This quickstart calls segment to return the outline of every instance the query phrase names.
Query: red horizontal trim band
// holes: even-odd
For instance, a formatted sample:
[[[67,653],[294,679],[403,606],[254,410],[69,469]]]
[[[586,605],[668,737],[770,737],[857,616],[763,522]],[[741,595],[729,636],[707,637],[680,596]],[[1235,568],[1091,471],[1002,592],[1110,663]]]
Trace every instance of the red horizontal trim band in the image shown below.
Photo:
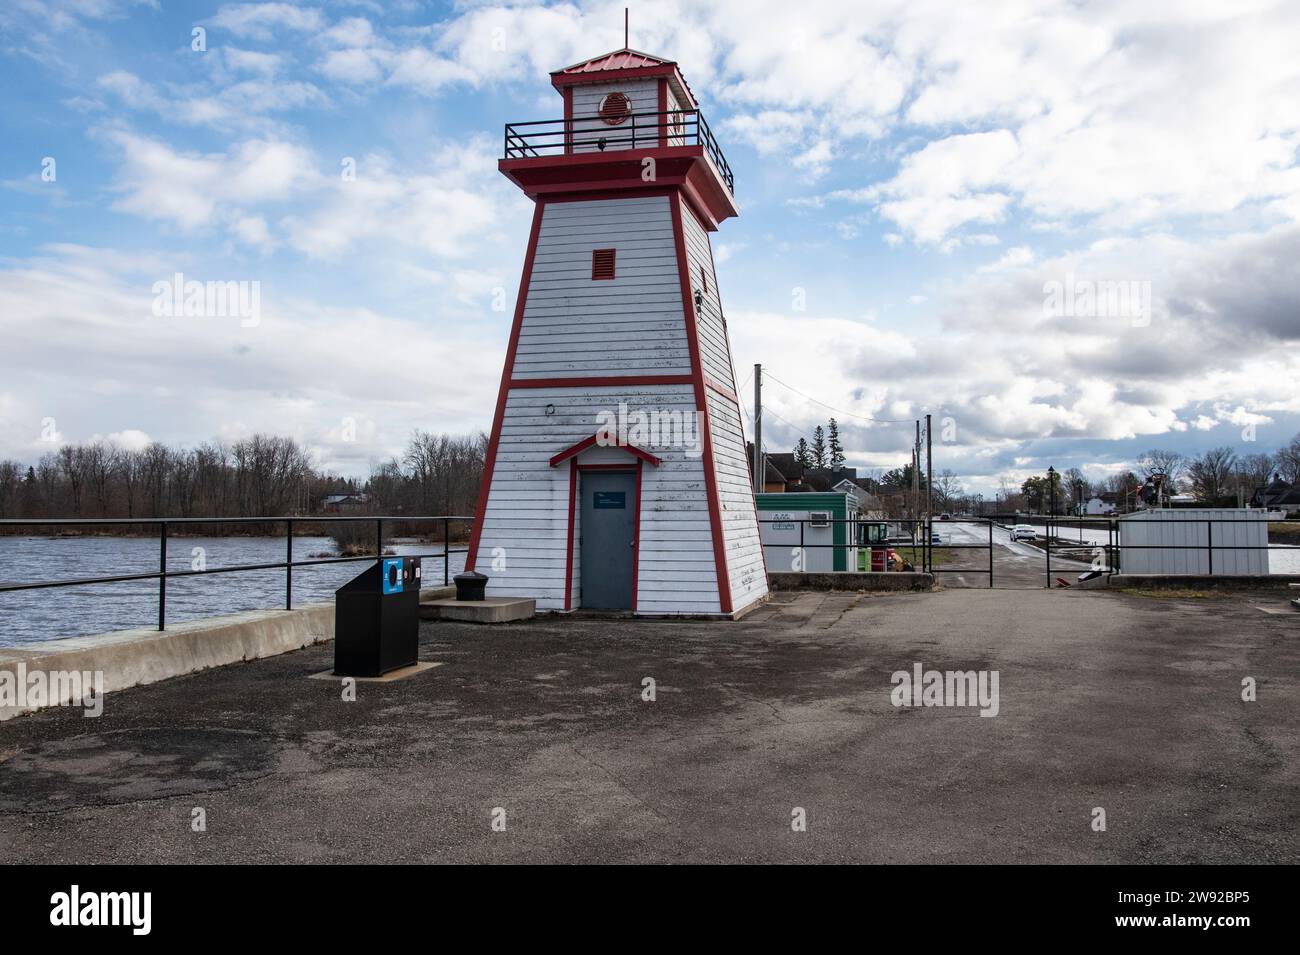
[[[739,405],[738,397],[735,392],[725,385],[708,376],[705,376],[705,384],[710,389],[731,401],[734,404]]]
[[[600,376],[524,379],[512,378],[509,382],[509,388],[531,389],[535,388],[600,387],[614,387],[626,385],[658,385],[693,384],[693,378],[690,374],[676,375]]]

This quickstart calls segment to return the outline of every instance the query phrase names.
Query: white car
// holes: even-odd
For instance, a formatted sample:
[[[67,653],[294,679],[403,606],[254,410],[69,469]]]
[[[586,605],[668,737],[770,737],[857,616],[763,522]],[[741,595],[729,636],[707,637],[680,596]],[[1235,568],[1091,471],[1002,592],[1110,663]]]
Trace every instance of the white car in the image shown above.
[[[1010,533],[1010,537],[1012,541],[1027,540],[1031,541],[1036,539],[1036,531],[1032,525],[1024,524],[1015,524]]]

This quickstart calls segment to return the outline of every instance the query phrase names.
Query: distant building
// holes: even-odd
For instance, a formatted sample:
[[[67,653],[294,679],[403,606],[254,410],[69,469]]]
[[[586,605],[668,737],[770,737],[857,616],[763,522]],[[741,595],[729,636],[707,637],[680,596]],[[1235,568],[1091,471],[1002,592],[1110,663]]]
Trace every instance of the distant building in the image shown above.
[[[1251,508],[1260,508],[1286,512],[1300,510],[1300,488],[1282,479],[1279,474],[1275,474],[1271,481],[1256,488],[1249,502]]]
[[[322,498],[320,505],[320,512],[326,514],[353,512],[364,510],[369,504],[369,497],[364,494],[334,494]]]

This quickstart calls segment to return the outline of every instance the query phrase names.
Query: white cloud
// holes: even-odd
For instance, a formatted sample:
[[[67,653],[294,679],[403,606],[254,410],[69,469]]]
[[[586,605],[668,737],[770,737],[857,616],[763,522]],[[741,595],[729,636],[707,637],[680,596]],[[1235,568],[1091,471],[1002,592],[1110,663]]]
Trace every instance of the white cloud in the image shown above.
[[[231,147],[226,153],[179,153],[163,142],[116,129],[107,135],[122,150],[124,159],[115,189],[121,194],[114,207],[150,219],[166,222],[188,232],[234,216],[238,217],[238,210],[257,203],[284,201],[317,176],[311,152],[290,143],[262,140],[249,140]]]
[[[271,286],[263,287],[261,323],[244,329],[237,318],[159,318],[152,315],[150,276],[168,275],[181,259],[162,256],[126,261],[119,253],[63,246],[0,271],[0,334],[6,342],[6,391],[0,394],[0,456],[29,460],[52,448],[38,440],[43,416],[56,417],[62,440],[81,441],[104,435],[126,447],[150,440],[191,444],[211,436],[264,431],[298,436],[322,452],[322,466],[364,475],[369,462],[399,452],[414,427],[462,433],[487,424],[499,378],[503,330],[494,326],[441,326],[435,334],[419,323],[399,320],[371,309],[343,308],[277,295]],[[357,442],[341,442],[338,427],[345,416],[380,424],[358,430]],[[57,395],[47,389],[51,355],[57,355],[60,367],[79,370],[62,378]]]
[[[222,6],[215,15],[207,21],[210,25],[238,36],[261,40],[270,40],[278,27],[295,32],[321,31],[326,22],[320,10],[288,3],[273,2],[269,3],[244,3]]]

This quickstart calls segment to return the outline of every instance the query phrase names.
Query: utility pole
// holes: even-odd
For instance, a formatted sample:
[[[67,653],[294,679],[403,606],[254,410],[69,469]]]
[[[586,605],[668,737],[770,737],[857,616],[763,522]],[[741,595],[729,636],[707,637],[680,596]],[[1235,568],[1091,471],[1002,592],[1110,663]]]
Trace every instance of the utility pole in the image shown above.
[[[762,450],[762,365],[756,362],[753,373],[754,383],[754,442],[752,468],[753,487],[756,494],[763,492],[765,485],[764,480],[765,476],[764,457]]]
[[[927,561],[927,570],[932,570],[932,545],[933,527],[932,504],[933,485],[932,478],[932,430],[931,415],[926,413],[926,456],[927,476],[926,499],[926,535],[928,560]]]

